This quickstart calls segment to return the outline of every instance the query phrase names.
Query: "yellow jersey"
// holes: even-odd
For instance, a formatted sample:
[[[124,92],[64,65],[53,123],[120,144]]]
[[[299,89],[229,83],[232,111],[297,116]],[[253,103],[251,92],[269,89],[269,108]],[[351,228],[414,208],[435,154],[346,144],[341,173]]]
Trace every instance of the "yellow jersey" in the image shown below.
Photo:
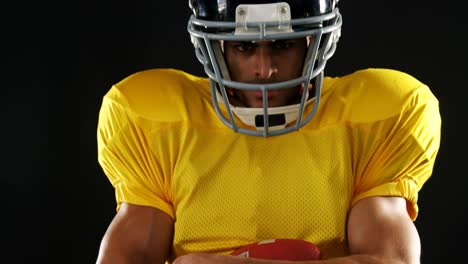
[[[133,74],[113,86],[103,98],[97,131],[99,163],[115,189],[117,211],[122,202],[159,208],[175,220],[172,258],[192,252],[205,252],[228,254],[238,247],[265,239],[284,238],[302,239],[317,244],[324,259],[347,255],[346,226],[348,211],[358,200],[371,196],[401,196],[407,200],[409,216],[414,220],[418,213],[418,192],[431,175],[439,147],[441,124],[438,101],[427,86],[406,73],[387,69],[364,69],[342,77],[325,77],[323,85],[321,101],[316,116],[300,130],[283,135],[264,138],[235,133],[220,121],[213,108],[208,79],[173,69],[151,69]]]

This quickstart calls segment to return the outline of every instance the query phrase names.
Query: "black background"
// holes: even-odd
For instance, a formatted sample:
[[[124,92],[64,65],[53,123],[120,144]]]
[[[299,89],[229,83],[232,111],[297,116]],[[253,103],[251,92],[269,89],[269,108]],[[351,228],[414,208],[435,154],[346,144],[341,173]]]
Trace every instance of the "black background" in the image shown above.
[[[40,262],[49,263],[94,263],[102,237],[115,212],[115,205],[113,189],[97,163],[96,128],[101,99],[113,83],[136,71],[156,67],[170,67],[204,75],[192,48],[186,28],[187,19],[190,14],[187,1],[102,1],[63,1],[59,3],[36,3],[16,2],[3,9],[1,19],[3,56],[2,123],[2,191],[1,236],[3,243],[3,257],[18,263]],[[462,138],[465,107],[458,99],[465,93],[462,79],[467,69],[460,39],[467,33],[460,24],[462,16],[455,15],[458,8],[452,3],[446,6],[422,1],[397,0],[393,1],[343,0],[339,4],[343,19],[342,35],[335,54],[327,65],[326,75],[342,75],[361,68],[378,67],[395,68],[409,73],[429,85],[439,99],[443,122],[442,141],[433,176],[421,190],[419,200],[420,214],[416,221],[422,241],[422,263],[447,263],[461,256],[466,235],[466,217],[461,215],[467,208],[463,190],[466,183],[465,172],[455,168],[453,164],[463,164],[465,142]],[[457,145],[449,151],[449,139]]]

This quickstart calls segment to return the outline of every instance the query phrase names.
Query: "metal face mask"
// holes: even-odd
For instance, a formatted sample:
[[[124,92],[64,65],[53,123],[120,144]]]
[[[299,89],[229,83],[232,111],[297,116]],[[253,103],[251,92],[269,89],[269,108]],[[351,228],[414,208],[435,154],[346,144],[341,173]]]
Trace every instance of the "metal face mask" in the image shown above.
[[[334,54],[339,37],[342,21],[335,0],[256,1],[252,0],[190,0],[189,4],[193,12],[188,23],[188,29],[198,58],[210,80],[213,105],[218,116],[223,123],[235,131],[249,135],[266,137],[288,133],[299,129],[308,123],[316,113],[319,105],[322,84],[326,62]],[[225,62],[221,42],[226,41],[240,41],[244,42],[269,41],[304,38],[314,39],[308,46],[301,76],[290,80],[265,84],[244,83],[231,80],[229,72]],[[229,103],[228,88],[258,91],[262,93],[263,107],[259,108],[242,107],[234,106]],[[298,103],[279,107],[268,107],[268,91],[288,88],[301,86],[305,88]],[[235,116],[250,128],[237,125]],[[305,111],[307,104],[312,104],[312,109]],[[225,114],[221,109],[223,104],[226,109]]]

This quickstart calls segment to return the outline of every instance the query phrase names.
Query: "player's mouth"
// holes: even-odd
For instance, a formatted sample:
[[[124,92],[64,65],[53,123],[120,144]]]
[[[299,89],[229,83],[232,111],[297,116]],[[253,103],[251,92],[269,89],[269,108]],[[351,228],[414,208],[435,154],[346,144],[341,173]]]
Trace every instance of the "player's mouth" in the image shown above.
[[[260,108],[263,107],[263,95],[261,91],[255,91],[252,95],[250,105],[250,107]],[[267,93],[267,97],[268,105],[271,107],[273,107],[278,106],[275,103],[276,100],[279,95],[279,92],[277,91],[268,91]]]

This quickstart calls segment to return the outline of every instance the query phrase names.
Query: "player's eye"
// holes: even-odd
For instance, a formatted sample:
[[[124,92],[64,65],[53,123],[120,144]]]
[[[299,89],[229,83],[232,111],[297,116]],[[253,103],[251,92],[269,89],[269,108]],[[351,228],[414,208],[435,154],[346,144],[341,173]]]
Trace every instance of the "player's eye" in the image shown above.
[[[252,51],[256,46],[256,44],[252,42],[245,41],[243,42],[239,42],[234,45],[234,46],[238,51],[243,52]]]
[[[286,49],[290,48],[294,45],[294,41],[288,40],[277,40],[272,43],[272,47],[275,49]]]

